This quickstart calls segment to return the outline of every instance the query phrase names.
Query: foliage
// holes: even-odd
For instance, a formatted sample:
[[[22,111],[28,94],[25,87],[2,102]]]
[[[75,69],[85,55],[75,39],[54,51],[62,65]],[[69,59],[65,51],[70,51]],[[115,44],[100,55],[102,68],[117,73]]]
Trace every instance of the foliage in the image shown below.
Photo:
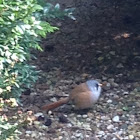
[[[4,110],[2,108],[6,106],[13,106],[17,105],[15,98],[18,99],[22,92],[27,88],[31,88],[33,82],[37,81],[38,75],[38,71],[35,70],[35,66],[28,65],[28,62],[34,57],[31,53],[32,49],[42,50],[38,43],[40,42],[42,37],[46,37],[46,34],[53,32],[59,28],[51,26],[48,22],[44,21],[39,18],[35,16],[35,13],[43,10],[43,7],[38,4],[36,0],[23,0],[25,1],[17,0],[0,0],[0,98],[0,110]],[[19,128],[20,123],[9,122],[9,120],[5,120],[0,117],[0,140],[4,140],[8,138],[13,140],[16,136],[17,128]]]
[[[51,33],[58,29],[57,27],[53,27],[46,21],[51,19],[51,18],[67,16],[73,18],[72,13],[73,9],[66,9],[63,11],[60,10],[60,6],[58,3],[54,6],[48,3],[41,6],[37,0],[23,0],[25,1],[17,0],[0,0],[0,111],[4,107],[12,107],[17,106],[17,102],[16,102],[19,98],[22,92],[27,88],[31,88],[33,82],[35,82],[38,78],[38,71],[35,70],[35,66],[29,65],[28,63],[32,58],[36,58],[31,53],[32,49],[38,50],[42,51],[42,48],[38,45],[42,37],[45,38],[47,33]],[[1,116],[0,119],[0,139],[4,140],[8,138],[9,139],[17,139],[17,129],[24,124],[24,115],[22,121],[23,123],[19,122],[19,118],[15,121],[10,122]]]
[[[73,15],[73,10],[74,12],[75,8],[69,8],[62,10],[59,3],[58,3],[55,5],[54,5],[50,3],[45,3],[41,1],[43,0],[38,0],[39,2],[40,3],[45,6],[42,7],[44,7],[43,10],[37,13],[36,14],[37,17],[40,18],[44,19],[45,20],[51,20],[53,18],[59,18],[63,19],[64,17],[68,17],[74,20],[75,20],[75,17]]]
[[[37,73],[34,69],[34,67],[27,64],[27,60],[28,62],[32,57],[31,52],[30,54],[31,49],[35,49],[42,50],[38,43],[41,39],[41,37],[46,37],[46,33],[54,32],[57,28],[52,26],[47,22],[39,20],[38,18],[34,16],[34,13],[44,9],[39,5],[38,5],[36,0],[23,0],[25,1],[14,0],[8,1],[10,0],[1,0],[0,3],[0,95],[5,98],[13,97],[18,98],[23,90],[27,87],[27,88],[31,88],[31,83],[36,81],[37,79]]]
[[[7,138],[12,139],[17,139],[16,134],[17,133],[19,132],[17,130],[19,126],[18,124],[12,124],[14,125],[11,124],[2,117],[0,117],[0,140],[6,140]]]

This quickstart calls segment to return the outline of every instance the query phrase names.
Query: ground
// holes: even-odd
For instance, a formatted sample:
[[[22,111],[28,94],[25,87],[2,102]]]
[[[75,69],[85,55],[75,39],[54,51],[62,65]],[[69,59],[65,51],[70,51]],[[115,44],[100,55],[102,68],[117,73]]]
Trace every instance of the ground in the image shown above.
[[[32,61],[40,71],[41,77],[34,87],[28,95],[22,95],[21,99],[24,106],[18,107],[24,112],[32,111],[38,120],[34,121],[33,124],[23,128],[21,130],[23,134],[19,136],[21,140],[78,140],[123,140],[121,139],[130,140],[140,140],[140,75],[139,71],[140,65],[140,37],[139,32],[140,32],[138,16],[138,12],[132,11],[127,12],[124,3],[119,1],[115,3],[90,1],[88,3],[81,0],[69,5],[77,7],[74,13],[76,20],[73,20],[69,18],[62,20],[53,21],[52,24],[53,24],[61,29],[54,34],[50,35],[41,42],[45,52],[36,53],[37,60]],[[43,112],[40,108],[43,105],[57,100],[68,95],[74,86],[79,83],[84,82],[89,79],[96,79],[107,84],[103,88],[101,96],[99,100],[92,109],[85,112],[78,112],[73,110],[71,105],[65,105],[55,110],[47,112]],[[129,8],[134,6],[133,2]]]

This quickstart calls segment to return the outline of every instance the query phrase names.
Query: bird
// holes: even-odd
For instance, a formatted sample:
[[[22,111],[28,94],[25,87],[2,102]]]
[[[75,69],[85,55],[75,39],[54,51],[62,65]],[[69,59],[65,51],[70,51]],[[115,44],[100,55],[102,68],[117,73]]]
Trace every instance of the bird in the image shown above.
[[[53,103],[48,104],[43,106],[42,109],[43,110],[47,111],[52,110],[58,107],[60,107],[60,106],[68,103],[71,102],[75,105],[75,109],[80,110],[85,109],[92,108],[93,104],[95,104],[98,100],[100,96],[102,88],[101,89],[102,85],[102,84],[95,80],[89,80],[84,83],[82,83],[76,86],[75,87],[71,92],[68,97],[63,98]]]

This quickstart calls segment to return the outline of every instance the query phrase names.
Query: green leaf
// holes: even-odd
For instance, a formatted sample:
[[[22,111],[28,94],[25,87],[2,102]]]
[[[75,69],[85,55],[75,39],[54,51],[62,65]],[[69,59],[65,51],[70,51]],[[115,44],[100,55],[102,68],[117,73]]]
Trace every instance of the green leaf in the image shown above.
[[[58,3],[55,5],[55,9],[60,9],[60,4]]]
[[[43,7],[37,4],[35,5],[33,6],[35,7],[33,7],[35,11],[37,10],[41,11],[39,10],[43,10]]]
[[[0,123],[0,128],[2,128],[8,130],[9,128],[9,126],[7,125],[1,125]]]

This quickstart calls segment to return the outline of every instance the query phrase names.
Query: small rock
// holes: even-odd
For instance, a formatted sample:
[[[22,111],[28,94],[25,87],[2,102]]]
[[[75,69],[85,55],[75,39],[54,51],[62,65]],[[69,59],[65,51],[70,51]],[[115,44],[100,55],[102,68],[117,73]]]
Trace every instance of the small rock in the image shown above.
[[[50,115],[52,115],[52,111],[49,110],[48,113]]]
[[[46,130],[48,130],[48,127],[44,125],[41,125],[40,128]]]
[[[112,125],[108,125],[107,128],[109,130],[110,130],[115,127],[111,124]]]
[[[107,77],[103,76],[102,79],[102,80],[106,81],[104,80],[107,80]]]
[[[73,124],[69,123],[68,122],[67,127],[71,128],[69,127],[72,127],[72,125]]]
[[[83,124],[83,128],[84,127],[89,130],[90,128],[90,124]]]
[[[77,117],[80,118],[81,118],[82,115],[79,115],[78,113]]]
[[[81,116],[84,118],[86,118],[89,117],[85,114]]]
[[[107,116],[101,116],[101,120],[108,120],[111,119]]]
[[[107,103],[112,103],[112,100],[110,98],[108,101],[107,99]]]
[[[130,137],[126,136],[125,135],[124,140],[128,140],[129,138]]]
[[[133,135],[129,135],[129,139],[131,140],[135,138],[134,137]]]
[[[115,118],[114,116],[112,120],[115,122],[119,122],[119,116],[115,116]]]
[[[110,140],[117,140],[117,138],[115,137]]]
[[[109,83],[107,83],[106,86],[109,87],[112,85]]]
[[[31,92],[30,95],[33,96],[37,95],[37,93],[35,92]]]
[[[38,134],[37,133],[33,131],[31,135],[32,139],[33,138],[37,137]]]
[[[68,123],[68,119],[63,115],[62,115],[60,116],[59,117],[59,122],[64,123]]]
[[[110,83],[114,83],[114,79],[113,78],[109,78],[108,81]]]
[[[52,128],[51,128],[49,129],[48,129],[47,133],[52,133],[50,134],[55,133],[56,133],[56,129]]]
[[[59,140],[63,139],[63,136],[59,136],[58,138]]]
[[[109,52],[111,55],[115,55],[115,51],[111,51]]]
[[[77,133],[74,135],[78,138],[79,138],[83,137],[82,133]]]
[[[105,136],[105,132],[103,131],[99,131],[98,134],[99,135],[103,136],[104,134]]]
[[[117,87],[120,86],[116,83],[112,83],[113,88],[114,87]]]
[[[119,127],[122,129],[127,129],[128,127],[128,125],[127,124],[123,124]]]
[[[49,118],[47,119],[46,120],[46,121],[44,125],[46,126],[50,126],[52,123],[51,119]]]
[[[26,137],[30,137],[30,135],[28,134],[25,135]]]
[[[58,100],[54,97],[50,99],[50,101],[55,102]]]
[[[110,89],[111,85],[111,84],[105,81],[104,80],[103,85],[106,85],[102,87],[104,88],[103,89],[107,90]]]
[[[123,68],[124,67],[122,63],[120,63],[115,67],[119,68]]]
[[[86,121],[89,122],[91,121],[91,118],[87,118]]]
[[[36,117],[43,116],[43,113],[39,112],[33,115]]]
[[[31,134],[33,132],[28,130],[24,133],[29,134]]]
[[[71,136],[71,139],[76,139],[76,137],[75,136]]]
[[[114,95],[114,99],[119,99],[120,97],[118,95]],[[113,101],[113,103],[114,103],[114,102]]]
[[[122,93],[125,95],[128,95],[130,93],[126,91]]]
[[[90,74],[84,73],[80,76],[85,77],[83,78],[90,76],[88,75]]]
[[[39,121],[34,121],[34,125],[38,126],[40,123]]]
[[[40,116],[36,119],[39,121],[44,121],[45,117],[44,116]]]
[[[102,61],[104,58],[105,57],[98,57],[98,61]]]

